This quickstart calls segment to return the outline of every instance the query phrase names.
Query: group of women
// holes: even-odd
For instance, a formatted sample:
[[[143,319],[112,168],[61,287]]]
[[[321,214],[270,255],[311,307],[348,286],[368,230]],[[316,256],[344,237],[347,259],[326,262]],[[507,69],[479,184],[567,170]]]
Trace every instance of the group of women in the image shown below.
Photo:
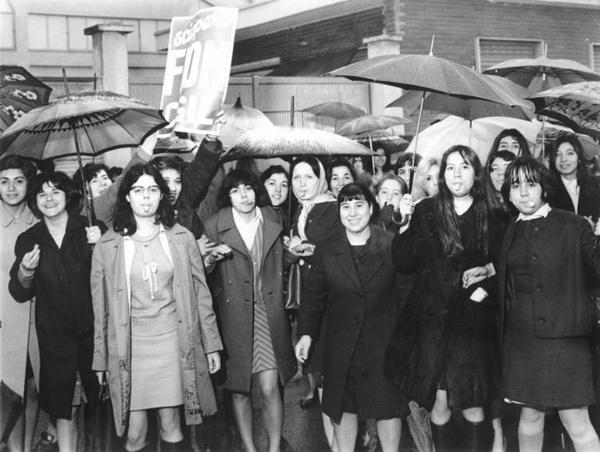
[[[218,141],[208,136],[191,165],[139,155],[113,184],[103,180],[101,167],[81,176],[92,190],[98,220],[92,226],[74,212],[81,201],[73,181],[59,171],[34,175],[19,158],[0,161],[0,191],[5,227],[15,227],[15,252],[7,287],[17,303],[34,299],[40,359],[40,403],[56,423],[60,451],[76,450],[75,410],[84,401],[93,403],[100,384],[108,384],[117,434],[126,436],[125,449],[132,452],[148,448],[148,410],[157,408],[161,451],[184,450],[182,423],[196,425],[217,410],[211,374],[220,374],[219,384],[231,395],[232,411],[245,451],[256,451],[251,390],[257,387],[270,452],[282,450],[283,388],[295,373],[297,358],[311,383],[303,406],[313,401],[318,386],[330,448],[342,452],[354,450],[360,420],[374,420],[382,451],[399,449],[402,422],[411,399],[430,411],[435,450],[503,450],[502,411],[504,400],[521,407],[517,434],[521,450],[538,451],[542,449],[544,414],[556,409],[577,451],[600,450],[600,444],[586,410],[595,401],[592,346],[595,312],[589,296],[600,262],[594,231],[600,209],[600,192],[585,170],[582,147],[575,136],[560,137],[552,148],[549,171],[530,155],[518,131],[510,131],[499,137],[485,165],[468,146],[453,146],[439,160],[416,162],[415,156],[401,157],[392,170],[387,153],[374,157],[375,172],[367,179],[362,161],[335,160],[326,167],[314,156],[297,157],[288,171],[279,165],[268,168],[260,177],[240,168],[227,173],[219,190],[219,210],[203,222],[195,213],[218,167]],[[295,349],[284,301],[288,268],[300,268],[301,296]],[[34,369],[35,354],[25,352],[20,379],[25,382],[25,361]],[[290,215],[288,195],[290,188],[299,207]]]

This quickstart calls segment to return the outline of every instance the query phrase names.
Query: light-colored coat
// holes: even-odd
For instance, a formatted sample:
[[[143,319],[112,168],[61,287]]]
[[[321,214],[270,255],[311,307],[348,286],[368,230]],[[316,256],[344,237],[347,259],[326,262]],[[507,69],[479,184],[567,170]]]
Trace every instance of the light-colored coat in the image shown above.
[[[178,319],[179,353],[183,380],[185,421],[189,425],[202,423],[202,417],[216,413],[216,403],[205,354],[221,350],[222,346],[213,309],[211,296],[206,283],[202,259],[193,235],[178,223],[161,233],[163,246],[168,243],[167,255],[173,260],[173,288]],[[91,285],[95,318],[94,327],[94,355],[92,368],[96,371],[106,371],[117,433],[120,437],[125,432],[129,416],[131,379],[131,336],[129,284],[127,280],[126,257],[126,238],[110,229],[97,243],[93,255],[91,277]]]

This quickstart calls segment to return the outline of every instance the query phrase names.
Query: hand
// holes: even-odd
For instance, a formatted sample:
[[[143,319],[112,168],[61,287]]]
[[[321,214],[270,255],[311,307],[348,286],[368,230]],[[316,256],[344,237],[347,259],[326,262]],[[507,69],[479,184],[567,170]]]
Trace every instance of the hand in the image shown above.
[[[27,271],[34,271],[38,267],[39,263],[40,253],[40,249],[38,244],[35,244],[32,250],[24,255],[20,265]]]
[[[295,350],[296,357],[302,364],[307,360],[310,349],[312,342],[312,338],[308,335],[302,335],[298,341],[296,345]]]
[[[93,244],[97,243],[100,238],[102,234],[100,228],[97,226],[93,226],[89,227],[86,227],[86,235],[88,244]]]
[[[202,234],[200,238],[197,241],[198,246],[200,250],[202,256],[204,257],[209,254],[210,250],[217,246],[217,243],[213,242],[204,234]]]
[[[408,194],[404,194],[401,198],[399,204],[398,209],[403,218],[408,217],[414,213],[414,201],[412,195]]]
[[[594,235],[596,236],[600,236],[600,219],[595,225],[594,231]]]
[[[100,385],[102,385],[104,382],[105,376],[105,372],[103,371],[96,371],[96,376]]]
[[[295,256],[300,257],[304,257],[313,256],[315,249],[315,245],[302,240],[299,236],[293,236],[288,240],[287,245],[289,252]]]
[[[209,371],[210,374],[213,374],[219,371],[221,367],[221,360],[219,352],[213,352],[206,355],[208,363]]]
[[[219,244],[221,245],[216,245],[208,250],[208,253],[204,259],[205,263],[205,266],[210,266],[230,256],[232,252],[232,250],[228,245],[224,244]]]
[[[479,267],[474,267],[469,269],[464,272],[462,276],[462,280],[463,288],[467,288],[472,285],[484,280],[488,277],[488,270],[484,265]]]

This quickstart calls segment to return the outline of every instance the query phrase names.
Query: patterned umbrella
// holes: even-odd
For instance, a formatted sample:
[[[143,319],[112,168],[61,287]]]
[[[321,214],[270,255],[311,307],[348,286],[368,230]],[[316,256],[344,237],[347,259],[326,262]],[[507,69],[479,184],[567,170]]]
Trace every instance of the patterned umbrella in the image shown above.
[[[10,66],[0,65],[0,131],[4,130],[27,112],[37,107],[47,104],[52,88],[44,84],[23,68],[19,66]]]
[[[138,100],[108,91],[93,91],[64,96],[56,99],[49,105],[33,109],[5,130],[0,139],[0,155],[11,154],[41,160],[70,156],[77,156],[79,166],[82,170],[81,155],[94,156],[113,149],[125,147],[137,147],[146,137],[167,124],[160,111]],[[83,189],[88,215],[92,215],[87,188],[83,183]]]
[[[600,82],[596,81],[575,83],[552,88],[529,97],[535,104],[537,113],[557,119],[569,127],[578,132],[588,134],[600,139]]]

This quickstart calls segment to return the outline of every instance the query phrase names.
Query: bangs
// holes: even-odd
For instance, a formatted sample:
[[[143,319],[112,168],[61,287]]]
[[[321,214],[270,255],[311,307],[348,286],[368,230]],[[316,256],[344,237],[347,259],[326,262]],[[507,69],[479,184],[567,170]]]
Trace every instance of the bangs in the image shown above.
[[[346,185],[342,189],[338,195],[338,206],[345,202],[356,201],[354,200],[365,201],[370,205],[374,205],[375,201],[373,196],[369,189],[363,185],[359,183],[354,182]]]
[[[366,199],[365,195],[361,193],[357,193],[353,194],[347,193],[344,197],[340,197],[338,198],[338,202],[340,205],[346,202],[355,201],[364,201],[368,203],[368,199]]]
[[[541,184],[542,177],[539,171],[527,162],[518,162],[522,164],[516,164],[510,168],[509,172],[506,176],[506,178],[510,184],[517,184],[522,181]]]

